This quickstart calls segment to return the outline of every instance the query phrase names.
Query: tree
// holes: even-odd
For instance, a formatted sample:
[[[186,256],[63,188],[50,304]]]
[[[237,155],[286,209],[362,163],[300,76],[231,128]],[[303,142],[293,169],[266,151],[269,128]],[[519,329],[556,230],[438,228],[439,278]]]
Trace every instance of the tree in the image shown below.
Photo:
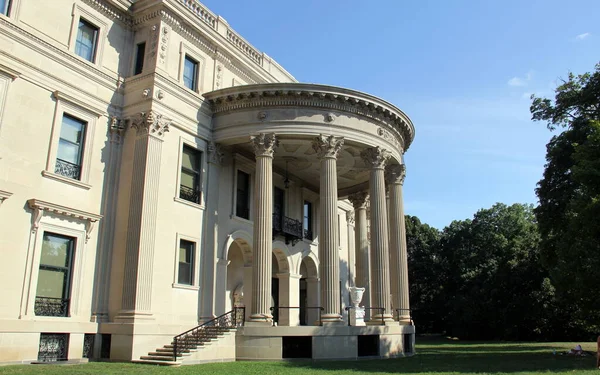
[[[549,271],[559,299],[570,306],[573,320],[591,331],[597,329],[600,324],[600,311],[598,307],[600,299],[600,289],[596,286],[600,278],[600,193],[600,64],[596,64],[594,72],[576,76],[570,73],[567,80],[556,88],[554,100],[532,96],[531,114],[533,120],[546,122],[551,131],[561,128],[562,132],[553,136],[547,147],[546,162],[544,174],[536,189],[540,204],[535,210],[542,240],[541,247],[543,264]]]
[[[539,267],[539,236],[532,206],[517,204],[509,206],[499,203],[488,209],[479,210],[474,216],[473,220],[455,221],[443,230],[440,243],[443,279],[446,286],[445,293],[446,304],[445,309],[448,315],[446,328],[449,334],[465,339],[508,339],[515,340],[539,338],[544,329],[542,322],[543,307],[551,297],[545,285],[545,271]]]

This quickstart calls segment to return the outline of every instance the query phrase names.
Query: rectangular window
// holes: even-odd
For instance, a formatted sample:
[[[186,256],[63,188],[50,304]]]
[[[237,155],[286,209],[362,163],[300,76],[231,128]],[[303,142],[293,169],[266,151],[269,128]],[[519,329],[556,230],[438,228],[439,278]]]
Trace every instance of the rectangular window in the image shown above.
[[[193,285],[194,261],[195,244],[196,243],[184,240],[180,240],[179,254],[178,273],[178,283],[186,285]]]
[[[144,61],[145,53],[145,46],[146,44],[147,43],[144,42],[137,44],[136,58],[135,60],[134,75],[141,74],[143,70]]]
[[[75,240],[74,238],[45,232],[43,237],[35,304],[34,310],[36,315],[41,316],[57,316],[64,317],[68,316],[68,312],[71,282],[72,265]]]
[[[306,201],[304,201],[303,214],[303,222],[304,238],[309,240],[313,240],[312,225],[312,202]]]
[[[65,114],[63,116],[57,153],[55,172],[56,173],[69,178],[80,180],[81,176],[81,170],[83,151],[83,147],[85,135],[86,122],[75,118]]]
[[[278,232],[282,231],[283,227],[284,207],[284,198],[285,194],[283,190],[274,186],[273,197],[273,221],[272,225],[273,231]]]
[[[191,202],[198,203],[200,202],[200,193],[201,159],[201,152],[185,145],[183,147],[181,171],[180,192],[180,198]]]
[[[11,4],[11,0],[0,0],[0,13],[6,16],[9,16],[10,8]]]
[[[68,360],[68,352],[69,334],[61,333],[40,333],[40,338],[38,354],[38,361],[43,362],[47,362],[64,361]]]
[[[98,36],[99,28],[93,25],[84,19],[80,19],[79,22],[76,41],[75,48],[75,53],[81,57],[91,62],[94,62],[97,44],[98,40]]]
[[[186,54],[184,61],[184,66],[183,77],[184,85],[191,90],[197,91],[198,71],[198,62],[194,60],[187,55]]]
[[[238,170],[237,173],[237,184],[236,207],[236,216],[249,220],[250,216],[250,175],[242,171]]]

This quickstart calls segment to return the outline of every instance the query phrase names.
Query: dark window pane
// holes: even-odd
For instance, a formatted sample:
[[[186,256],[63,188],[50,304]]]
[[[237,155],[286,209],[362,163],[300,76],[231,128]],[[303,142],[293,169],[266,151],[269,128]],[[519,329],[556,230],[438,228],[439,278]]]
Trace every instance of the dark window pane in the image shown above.
[[[195,91],[197,88],[197,77],[198,63],[194,60],[187,56],[186,55],[184,62],[184,68],[183,77],[184,85],[188,88]]]
[[[98,28],[94,26],[88,22],[82,19],[80,19],[76,41],[75,50],[76,54],[85,59],[92,62],[94,59],[95,50],[97,41]]]
[[[236,216],[246,219],[249,219],[249,204],[250,182],[250,178],[249,174],[238,170],[237,175],[237,183],[236,206]]]
[[[200,202],[201,153],[199,151],[187,146],[183,147],[180,183],[180,198],[196,203]]]
[[[144,60],[145,54],[145,47],[146,43],[144,41],[143,43],[139,43],[137,46],[136,58],[135,62],[134,75],[136,75],[142,73],[143,69]]]
[[[0,13],[5,15],[8,16],[9,14],[10,9],[10,5],[11,1],[9,0],[0,0]]]
[[[194,255],[195,243],[181,239],[180,244],[179,254],[178,277],[178,284],[193,285]]]

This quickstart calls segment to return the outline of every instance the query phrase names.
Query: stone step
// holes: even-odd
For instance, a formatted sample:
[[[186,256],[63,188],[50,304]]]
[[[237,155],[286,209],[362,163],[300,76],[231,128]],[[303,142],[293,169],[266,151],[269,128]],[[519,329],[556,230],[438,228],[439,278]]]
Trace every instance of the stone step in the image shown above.
[[[164,361],[171,361],[173,360],[173,356],[169,356],[153,355],[148,355],[144,356],[142,356],[139,358],[145,360]],[[179,359],[181,356],[182,355],[178,355]]]
[[[168,352],[156,351],[154,352],[149,352],[148,355],[150,356],[154,356],[167,357],[172,358],[173,356],[173,351]],[[182,357],[183,355],[188,356],[189,356],[189,353],[182,353],[178,354],[178,357]]]
[[[173,361],[155,360],[151,360],[142,359],[138,360],[132,360],[133,363],[146,364],[156,365],[167,366],[177,367],[181,366],[181,363]]]

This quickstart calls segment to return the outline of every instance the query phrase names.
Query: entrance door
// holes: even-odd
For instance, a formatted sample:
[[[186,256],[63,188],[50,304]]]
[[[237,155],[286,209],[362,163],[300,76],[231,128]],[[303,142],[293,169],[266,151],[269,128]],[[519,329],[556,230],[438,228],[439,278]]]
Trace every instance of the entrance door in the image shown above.
[[[299,295],[300,301],[300,325],[307,325],[307,313],[306,309],[307,305],[307,286],[306,279],[301,277],[300,282],[300,291]]]

